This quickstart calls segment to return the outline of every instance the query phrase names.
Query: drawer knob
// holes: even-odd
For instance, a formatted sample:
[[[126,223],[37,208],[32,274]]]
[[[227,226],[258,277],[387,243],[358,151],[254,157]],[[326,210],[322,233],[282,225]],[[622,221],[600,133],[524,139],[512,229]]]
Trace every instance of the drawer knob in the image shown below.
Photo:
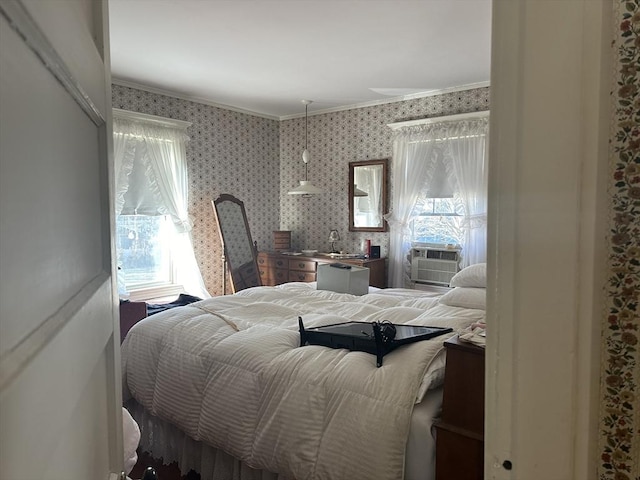
[[[512,462],[509,460],[505,460],[502,465],[504,469],[509,470],[513,469],[512,468]]]

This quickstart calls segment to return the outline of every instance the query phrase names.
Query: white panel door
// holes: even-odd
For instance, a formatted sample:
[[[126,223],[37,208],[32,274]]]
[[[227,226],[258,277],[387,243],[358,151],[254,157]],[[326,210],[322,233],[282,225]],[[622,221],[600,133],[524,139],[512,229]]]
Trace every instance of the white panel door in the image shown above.
[[[591,480],[596,478],[600,375],[599,349],[606,275],[604,241],[607,234],[606,190],[611,54],[612,3],[607,0],[567,0],[561,1],[497,0],[493,2],[491,105],[489,180],[487,315],[485,442],[485,480]]]
[[[122,469],[122,436],[117,303],[112,276],[110,190],[110,94],[107,15],[106,3],[90,0],[1,0],[0,7],[0,479],[106,479]]]

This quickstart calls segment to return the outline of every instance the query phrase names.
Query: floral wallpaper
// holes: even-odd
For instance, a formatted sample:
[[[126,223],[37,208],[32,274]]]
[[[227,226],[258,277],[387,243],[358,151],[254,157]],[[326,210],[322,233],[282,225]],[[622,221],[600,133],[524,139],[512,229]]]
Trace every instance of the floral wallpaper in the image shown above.
[[[191,122],[187,132],[190,139],[186,147],[189,182],[189,212],[194,224],[192,235],[196,259],[200,267],[206,287],[212,296],[222,294],[222,249],[211,202],[223,193],[232,194],[244,202],[253,239],[261,246],[270,244],[273,230],[278,230],[280,211],[278,195],[280,170],[279,163],[279,126],[277,121],[117,85],[112,85],[112,107]]]
[[[380,245],[383,258],[388,252],[388,233],[362,234],[348,231],[348,163],[352,161],[392,157],[392,130],[386,125],[393,122],[484,110],[489,109],[489,88],[482,88],[325,114],[308,115],[309,179],[326,192],[309,198],[286,195],[304,176],[304,166],[301,156],[305,140],[304,117],[279,122],[272,120],[127,87],[115,84],[112,91],[112,107],[192,122],[188,130],[187,156],[190,186],[189,211],[194,223],[192,234],[196,258],[200,266],[207,289],[212,296],[222,294],[221,246],[211,203],[221,193],[232,194],[244,202],[252,235],[261,250],[273,250],[273,230],[292,230],[292,248],[325,251],[329,248],[328,236],[331,229],[338,229],[341,239],[335,246],[344,251],[359,252],[362,240],[370,239],[373,245]]]
[[[638,81],[640,69],[640,0],[614,2],[615,37],[613,44],[616,61],[615,86],[612,91],[615,120],[612,125],[609,187],[611,194],[611,215],[609,245],[609,259],[610,273],[607,286],[606,322],[603,326],[603,357],[600,435],[600,480],[640,480],[640,316],[638,308],[640,289],[640,86]]]
[[[311,156],[308,175],[314,185],[323,189],[325,193],[306,198],[286,194],[304,178],[304,166],[301,156],[304,146],[304,119],[286,120],[280,123],[280,222],[281,230],[292,230],[292,247],[298,249],[315,249],[326,252],[330,247],[329,232],[333,229],[338,230],[341,240],[335,243],[337,250],[360,253],[363,240],[370,239],[372,245],[380,245],[382,257],[388,257],[389,233],[349,232],[348,203],[348,162],[387,158],[392,159],[393,131],[386,125],[394,122],[480,111],[489,109],[489,88],[481,88],[398,102],[318,115],[308,117],[308,149]],[[389,177],[389,199],[393,197],[392,182]],[[392,166],[390,162],[388,174],[392,175]]]

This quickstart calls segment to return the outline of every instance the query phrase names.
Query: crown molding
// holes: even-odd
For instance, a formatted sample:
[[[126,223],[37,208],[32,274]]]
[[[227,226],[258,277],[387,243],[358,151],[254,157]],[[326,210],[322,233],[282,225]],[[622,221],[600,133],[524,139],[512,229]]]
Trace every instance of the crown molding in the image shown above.
[[[201,97],[191,96],[178,93],[116,78],[112,78],[112,83],[121,86],[131,88],[198,103],[236,112],[268,119],[280,121],[304,117],[305,113],[281,116],[267,115],[231,106],[210,101]],[[491,82],[478,82],[476,83],[428,91],[383,99],[353,104],[339,107],[317,110],[312,113],[308,112],[308,116],[312,116],[380,105],[452,93],[481,88],[489,87]]]
[[[409,100],[458,92],[480,88],[489,87],[491,82],[480,82],[476,83],[442,89],[433,90],[400,96],[391,97],[384,99],[358,103],[339,107],[318,110],[308,114],[311,116],[368,107],[393,103]],[[304,114],[295,114],[293,115],[281,116],[278,120],[287,120],[297,118],[304,117]]]
[[[279,116],[267,115],[227,105],[214,102],[201,97],[180,94],[172,91],[149,86],[116,78],[112,78],[112,83],[121,86],[145,91],[152,93],[184,100],[211,106],[218,108],[272,120],[280,120]]]
[[[432,117],[414,120],[390,123],[386,125],[394,130],[406,127],[431,124],[436,123],[447,122],[489,117],[491,111],[487,110],[473,112],[437,117]]]
[[[193,124],[184,120],[173,119],[147,114],[114,108],[112,108],[114,118],[119,118],[134,121],[143,121],[150,122],[159,126],[175,128],[185,130]]]

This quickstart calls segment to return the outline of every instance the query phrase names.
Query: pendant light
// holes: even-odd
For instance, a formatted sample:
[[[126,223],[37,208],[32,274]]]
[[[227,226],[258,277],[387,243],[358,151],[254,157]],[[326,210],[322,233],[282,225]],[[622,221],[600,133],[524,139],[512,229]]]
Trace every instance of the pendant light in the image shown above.
[[[305,171],[304,180],[301,180],[299,186],[288,192],[289,195],[302,195],[306,197],[316,194],[323,193],[323,191],[319,188],[314,186],[308,179],[308,164],[310,156],[307,149],[308,131],[308,105],[313,102],[310,100],[302,100],[302,102],[305,106],[305,146],[302,155]]]
[[[354,191],[353,196],[356,197],[364,197],[368,196],[368,194],[367,192],[362,190],[357,187],[357,184],[354,184]]]

